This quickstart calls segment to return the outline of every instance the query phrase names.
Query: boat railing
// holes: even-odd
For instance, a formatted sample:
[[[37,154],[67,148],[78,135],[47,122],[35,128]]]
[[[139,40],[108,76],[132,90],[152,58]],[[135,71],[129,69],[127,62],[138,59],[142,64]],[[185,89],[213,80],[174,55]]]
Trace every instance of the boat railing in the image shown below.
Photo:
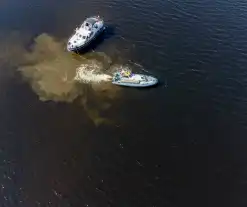
[[[122,79],[121,82],[124,83],[135,83],[139,84],[141,82],[138,80],[132,80],[126,79]]]
[[[73,30],[75,31],[70,35],[68,39],[70,40],[75,34],[76,34],[77,30]]]
[[[78,26],[76,26],[76,28],[72,34],[70,35],[68,39],[70,39],[76,34],[77,30],[79,30],[80,27],[81,29],[84,24],[84,22],[83,22]]]

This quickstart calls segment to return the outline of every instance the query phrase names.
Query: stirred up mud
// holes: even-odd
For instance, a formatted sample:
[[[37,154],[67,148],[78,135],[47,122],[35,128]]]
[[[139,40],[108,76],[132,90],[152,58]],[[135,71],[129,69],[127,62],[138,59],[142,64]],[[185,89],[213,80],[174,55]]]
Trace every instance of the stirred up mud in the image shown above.
[[[108,122],[110,121],[105,118],[100,116],[101,112],[110,108],[113,102],[113,100],[120,96],[120,88],[115,86],[110,83],[112,72],[115,70],[116,66],[108,56],[101,52],[90,52],[84,55],[77,55],[66,51],[65,46],[65,42],[57,39],[47,34],[41,34],[29,43],[28,47],[23,45],[18,40],[18,44],[12,45],[13,40],[6,41],[6,51],[1,51],[1,55],[4,60],[10,60],[6,62],[17,68],[26,82],[28,82],[33,90],[38,96],[41,101],[46,101],[65,102],[70,103],[78,99],[84,108],[89,117],[97,125]],[[13,54],[15,51],[20,55]],[[11,39],[16,39],[16,34],[15,36]],[[12,50],[7,50],[8,48],[12,48]],[[19,57],[16,59],[12,58],[14,57]]]

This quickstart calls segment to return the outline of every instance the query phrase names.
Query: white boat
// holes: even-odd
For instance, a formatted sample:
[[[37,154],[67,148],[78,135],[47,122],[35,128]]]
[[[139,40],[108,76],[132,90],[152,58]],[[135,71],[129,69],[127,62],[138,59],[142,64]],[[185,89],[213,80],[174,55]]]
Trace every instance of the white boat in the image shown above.
[[[81,27],[77,28],[76,28],[75,32],[69,39],[67,45],[67,50],[70,51],[78,51],[86,47],[100,34],[105,30],[104,22],[103,19],[98,16],[93,16],[88,18],[79,26]]]
[[[124,86],[135,87],[149,87],[157,84],[158,83],[158,79],[152,76],[140,74],[135,74],[133,73],[129,70],[123,70],[115,73],[114,73],[112,81],[113,84]]]

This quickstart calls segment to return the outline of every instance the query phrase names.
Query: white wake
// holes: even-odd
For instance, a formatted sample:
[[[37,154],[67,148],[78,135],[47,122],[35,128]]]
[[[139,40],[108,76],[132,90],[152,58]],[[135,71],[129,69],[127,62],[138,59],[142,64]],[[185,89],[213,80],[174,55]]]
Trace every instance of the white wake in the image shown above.
[[[85,83],[95,83],[106,82],[110,81],[112,77],[110,75],[104,74],[99,72],[99,68],[88,68],[88,65],[82,64],[81,66],[76,69],[76,75],[74,79],[77,81]]]

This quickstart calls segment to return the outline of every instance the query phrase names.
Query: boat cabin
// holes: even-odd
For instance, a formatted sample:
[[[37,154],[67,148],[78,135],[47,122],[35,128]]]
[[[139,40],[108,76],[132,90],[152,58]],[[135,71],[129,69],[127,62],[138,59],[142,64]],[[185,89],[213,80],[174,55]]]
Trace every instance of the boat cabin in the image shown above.
[[[90,31],[93,29],[91,28],[96,28],[97,30],[98,26],[96,23],[99,21],[95,18],[87,18],[84,22],[83,27],[88,30]]]
[[[86,19],[80,26],[76,28],[74,33],[69,39],[67,45],[67,50],[70,51],[74,51],[78,49],[76,48],[80,48],[86,46],[89,42],[95,38],[92,38],[104,30],[104,24],[103,19],[102,19],[98,16],[94,16]]]

